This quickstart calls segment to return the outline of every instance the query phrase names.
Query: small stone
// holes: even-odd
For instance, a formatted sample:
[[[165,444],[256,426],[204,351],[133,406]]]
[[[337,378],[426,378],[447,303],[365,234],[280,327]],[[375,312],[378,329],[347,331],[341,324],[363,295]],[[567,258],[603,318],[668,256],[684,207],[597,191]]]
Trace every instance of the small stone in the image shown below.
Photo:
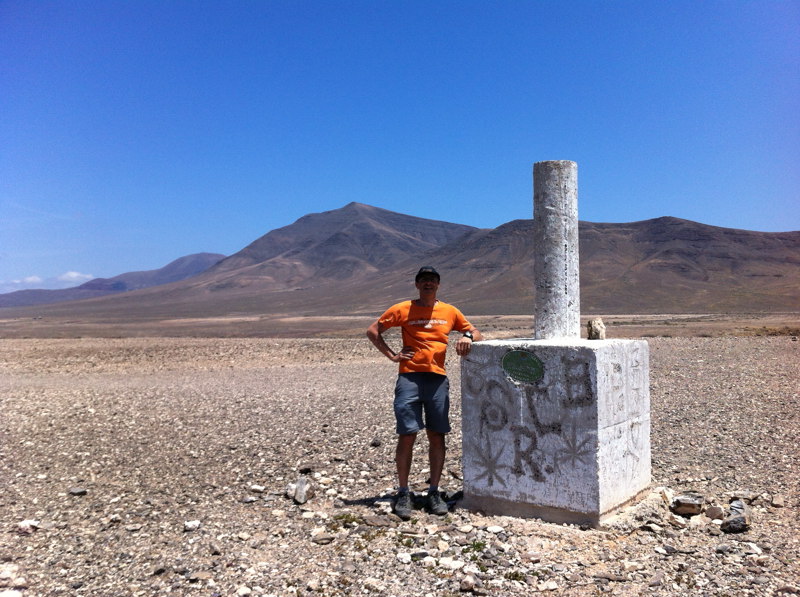
[[[315,591],[319,591],[321,584],[319,580],[315,579],[310,579],[306,584],[306,590],[314,592]]]
[[[461,580],[460,585],[460,591],[465,592],[470,592],[474,591],[477,586],[477,579],[474,575],[468,574]]]
[[[236,594],[240,597],[244,597],[252,594],[252,589],[245,585],[241,585],[238,589]]]
[[[473,525],[469,524],[465,524],[458,527],[457,530],[462,533],[467,534],[471,533],[474,529]]]
[[[9,564],[11,563],[0,566],[0,580],[4,585],[8,585],[10,581],[16,577],[19,571],[19,566],[15,564]]]
[[[255,484],[250,486],[250,490],[255,493],[264,493],[266,489],[266,487],[262,485],[259,485]]]
[[[587,338],[590,340],[606,340],[606,327],[601,318],[600,317],[591,319],[587,323]]]
[[[664,577],[664,571],[658,571],[651,577],[648,583],[649,587],[658,587],[662,586]]]
[[[364,523],[369,526],[376,527],[390,527],[394,524],[387,516],[367,515],[363,517]]]
[[[744,549],[744,553],[749,554],[754,554],[759,555],[763,553],[763,550],[754,543],[750,542],[747,542],[743,544]]]
[[[677,515],[671,512],[667,513],[666,520],[674,527],[682,529],[688,528],[689,524],[688,520],[682,516]]]
[[[786,501],[784,496],[778,495],[773,495],[771,499],[770,505],[775,508],[784,508],[786,505]]]
[[[325,545],[329,544],[334,541],[335,535],[328,533],[323,533],[315,534],[312,538],[312,542],[319,545]]]
[[[728,492],[724,495],[732,502],[737,501],[742,501],[749,504],[753,502],[760,494],[750,490],[738,490],[736,491]]]
[[[427,551],[418,551],[420,552],[415,552],[411,554],[412,562],[418,562],[422,560],[430,555]]]
[[[720,520],[724,519],[724,510],[721,506],[713,505],[708,507],[705,511],[705,515],[712,520]]]
[[[602,571],[597,573],[592,576],[596,579],[618,582],[623,582],[627,581],[627,577],[608,571]]]
[[[694,516],[702,513],[705,502],[705,497],[699,493],[689,492],[675,497],[672,501],[670,508],[674,513],[683,516]]]
[[[40,528],[40,521],[32,519],[28,519],[22,521],[17,524],[17,532],[21,534],[31,534],[36,530]]]
[[[726,533],[740,533],[745,532],[749,529],[749,525],[744,517],[739,515],[733,515],[722,521],[721,530]]]
[[[197,571],[190,574],[187,578],[190,582],[194,582],[205,581],[209,580],[214,576],[210,572],[206,571]]]
[[[689,522],[689,528],[694,529],[702,528],[706,526],[712,522],[710,518],[704,515],[697,515],[699,516],[692,517]]]
[[[644,569],[644,565],[639,562],[633,561],[623,560],[623,568],[626,572],[637,571]]]
[[[88,493],[86,489],[81,487],[73,487],[68,490],[69,494],[73,496],[83,496],[88,494],[86,493]]]
[[[498,534],[504,532],[505,529],[503,527],[494,525],[495,526],[490,526],[486,528],[486,531],[494,534]]]
[[[458,560],[448,557],[444,557],[439,560],[439,566],[453,571],[458,570],[464,567],[466,563],[464,561]]]
[[[200,520],[193,520],[191,521],[185,521],[183,527],[185,532],[190,532],[195,531],[200,528],[201,524]]]
[[[376,437],[375,439],[374,437],[370,443],[371,448],[372,447],[379,447],[382,445],[382,441],[378,438]]]
[[[730,533],[738,533],[747,531],[750,527],[752,520],[752,515],[750,507],[742,500],[737,499],[730,502],[730,515],[724,519],[720,528],[723,532]]]
[[[547,591],[553,591],[558,590],[559,587],[556,581],[552,580],[548,580],[537,585],[537,589],[542,592]]]
[[[541,562],[541,554],[537,552],[531,551],[527,551],[521,555],[522,561],[534,564]]]
[[[670,488],[666,487],[661,487],[658,491],[658,493],[661,497],[667,507],[670,507],[674,498],[674,492]]]
[[[640,527],[642,530],[657,534],[662,532],[663,528],[659,525],[655,523],[647,523]]]
[[[420,561],[421,565],[426,568],[431,568],[436,566],[436,560],[435,558],[431,556],[427,556]]]
[[[377,579],[371,577],[367,578],[363,581],[363,588],[369,592],[382,593],[385,588],[383,584]]]
[[[242,504],[243,503],[247,504],[256,502],[259,499],[254,496],[245,496],[240,500]]]
[[[401,552],[396,555],[396,559],[400,562],[404,564],[410,564],[412,561],[412,557],[410,553],[405,552]]]
[[[297,504],[304,504],[314,496],[314,490],[308,478],[304,477],[300,477],[297,481],[293,498]]]
[[[24,589],[28,588],[28,581],[23,577],[17,577],[13,580],[12,584],[14,589]]]

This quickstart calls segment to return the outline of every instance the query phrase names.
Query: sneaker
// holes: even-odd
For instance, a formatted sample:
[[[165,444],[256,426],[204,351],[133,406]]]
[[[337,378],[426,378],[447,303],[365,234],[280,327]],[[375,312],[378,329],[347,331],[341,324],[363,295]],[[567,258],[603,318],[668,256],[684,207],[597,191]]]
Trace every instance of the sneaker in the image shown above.
[[[437,491],[434,491],[428,494],[427,503],[429,511],[434,514],[442,517],[448,513],[448,507],[442,496],[441,492]]]
[[[411,495],[409,491],[398,495],[394,505],[394,513],[403,520],[408,520],[411,518],[413,509]]]

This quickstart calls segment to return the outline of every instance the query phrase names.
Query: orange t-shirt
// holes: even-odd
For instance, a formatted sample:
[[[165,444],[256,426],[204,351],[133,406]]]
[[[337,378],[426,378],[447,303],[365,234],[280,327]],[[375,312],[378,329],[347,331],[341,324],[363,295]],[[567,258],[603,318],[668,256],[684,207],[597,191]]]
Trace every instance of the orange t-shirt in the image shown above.
[[[401,326],[403,346],[409,346],[416,350],[414,356],[411,360],[399,362],[399,373],[420,372],[432,372],[445,375],[445,360],[448,336],[452,329],[461,332],[472,329],[472,325],[457,308],[440,300],[432,307],[417,306],[414,301],[409,300],[391,306],[379,319],[379,323],[385,328]]]

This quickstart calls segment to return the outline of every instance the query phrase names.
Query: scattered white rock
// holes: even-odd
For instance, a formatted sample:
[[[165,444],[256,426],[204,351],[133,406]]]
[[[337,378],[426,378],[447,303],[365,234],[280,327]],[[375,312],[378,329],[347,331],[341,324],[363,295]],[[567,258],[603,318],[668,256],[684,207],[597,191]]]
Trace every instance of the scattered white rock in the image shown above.
[[[412,556],[410,553],[404,552],[400,552],[396,555],[396,559],[400,562],[404,564],[410,564],[412,561]]]
[[[449,557],[444,557],[439,559],[439,566],[453,571],[458,570],[462,568],[466,565],[466,562]]]
[[[28,519],[17,523],[17,531],[21,534],[30,534],[39,529],[41,524],[39,520],[32,519]]]
[[[201,521],[197,520],[193,520],[189,521],[185,521],[183,526],[184,532],[191,532],[195,531],[199,529],[201,525]]]

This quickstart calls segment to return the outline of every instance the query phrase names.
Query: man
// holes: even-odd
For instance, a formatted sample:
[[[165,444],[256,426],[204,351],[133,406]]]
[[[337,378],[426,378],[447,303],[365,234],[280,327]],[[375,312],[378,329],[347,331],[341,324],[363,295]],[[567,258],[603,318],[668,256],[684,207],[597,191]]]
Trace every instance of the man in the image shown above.
[[[398,440],[396,450],[396,462],[399,487],[394,512],[404,520],[410,519],[413,508],[408,479],[411,467],[414,443],[418,432],[425,428],[429,443],[430,485],[428,493],[428,508],[433,514],[444,515],[449,511],[439,491],[439,485],[445,458],[445,434],[449,432],[449,384],[445,370],[445,359],[449,334],[453,329],[464,334],[456,343],[456,353],[463,357],[470,352],[472,342],[482,340],[482,335],[464,316],[458,309],[437,299],[441,275],[432,267],[426,266],[420,269],[414,280],[420,297],[393,305],[368,328],[367,336],[380,352],[400,366],[395,389],[394,409],[397,425]],[[381,336],[386,329],[401,326],[403,347],[400,352],[393,351]]]

